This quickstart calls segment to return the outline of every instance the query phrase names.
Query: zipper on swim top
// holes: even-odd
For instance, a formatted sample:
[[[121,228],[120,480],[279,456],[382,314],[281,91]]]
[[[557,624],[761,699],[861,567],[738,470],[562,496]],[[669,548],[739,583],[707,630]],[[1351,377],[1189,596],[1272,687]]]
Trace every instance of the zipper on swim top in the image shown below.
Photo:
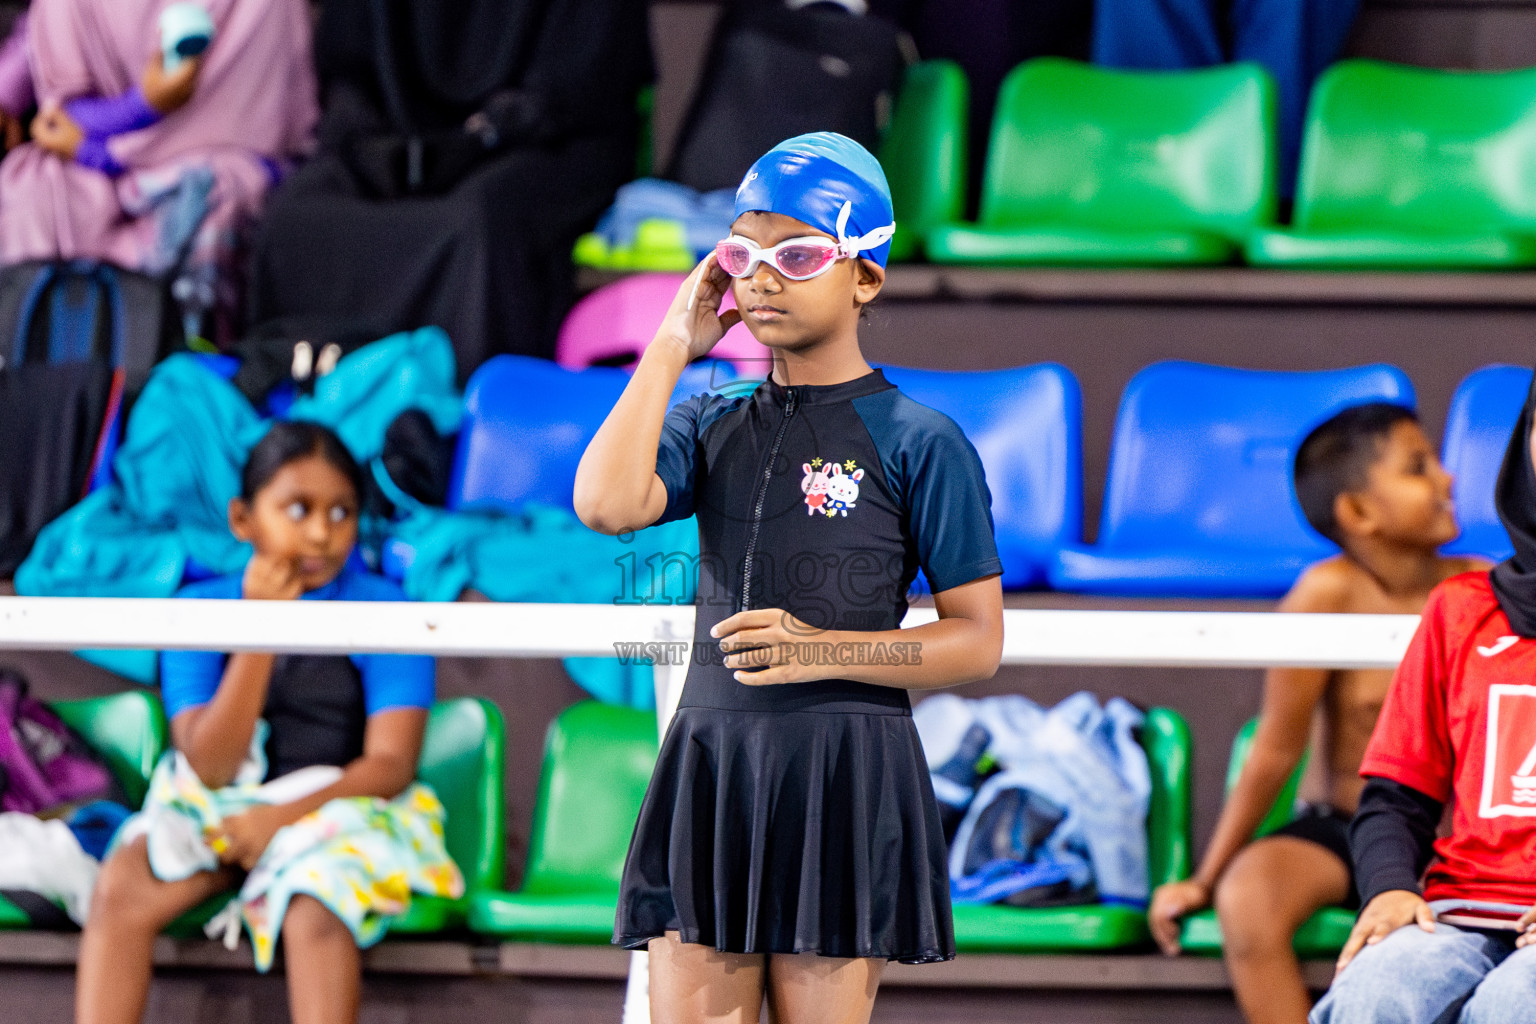
[[[786,387],[784,412],[767,456],[753,509],[749,535],[745,553],[741,595],[738,611],[745,611],[750,603],[750,590],[752,571],[752,562],[760,527],[762,513],[774,463],[790,418],[794,415],[797,402],[797,393],[794,387]]]

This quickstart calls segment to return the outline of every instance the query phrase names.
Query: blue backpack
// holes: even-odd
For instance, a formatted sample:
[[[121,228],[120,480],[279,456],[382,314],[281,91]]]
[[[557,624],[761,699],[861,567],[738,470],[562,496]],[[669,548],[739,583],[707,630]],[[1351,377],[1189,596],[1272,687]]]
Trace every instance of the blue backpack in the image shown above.
[[[126,403],[142,385],[154,363],[171,348],[175,321],[167,288],[162,282],[98,262],[75,261],[62,263],[22,263],[0,270],[0,435],[8,442],[0,448],[0,576],[9,576],[25,556],[38,531],[106,479]]]

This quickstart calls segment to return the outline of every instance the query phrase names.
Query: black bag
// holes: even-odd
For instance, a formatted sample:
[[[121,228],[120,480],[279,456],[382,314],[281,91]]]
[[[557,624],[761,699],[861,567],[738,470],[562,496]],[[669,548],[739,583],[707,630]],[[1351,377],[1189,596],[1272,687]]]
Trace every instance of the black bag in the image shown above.
[[[836,5],[824,4],[794,10],[771,0],[740,0],[723,15],[666,177],[701,191],[736,187],[755,159],[785,139],[810,131],[836,131],[877,152],[907,61],[901,31],[882,19],[855,15]]]
[[[292,316],[275,319],[253,327],[230,351],[241,363],[231,381],[258,410],[263,409],[270,393],[278,385],[292,382],[300,393],[312,394],[317,380],[334,370],[341,358],[389,333],[355,318],[341,318]]]
[[[152,366],[168,350],[174,319],[167,290],[161,282],[98,262],[23,263],[0,270],[0,467],[0,576],[9,576],[25,557],[39,530],[82,498],[109,458],[117,427],[129,397],[141,387]]]

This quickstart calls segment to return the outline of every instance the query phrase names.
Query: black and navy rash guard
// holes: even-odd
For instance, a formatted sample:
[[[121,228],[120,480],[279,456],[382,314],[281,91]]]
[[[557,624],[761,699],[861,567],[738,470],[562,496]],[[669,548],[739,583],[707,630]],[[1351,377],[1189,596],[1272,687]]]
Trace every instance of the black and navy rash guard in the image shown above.
[[[694,652],[680,706],[734,710],[823,711],[905,714],[911,710],[906,690],[838,679],[758,688],[737,682],[709,632],[716,623],[744,608],[782,608],[817,630],[884,631],[898,628],[908,608],[907,593],[920,566],[935,593],[1000,572],[984,472],[976,451],[952,419],[905,396],[876,369],[860,378],[832,385],[781,385],[769,379],[748,395],[703,394],[675,406],[665,418],[656,464],[669,501],[659,523],[698,515],[700,547]],[[864,658],[896,663],[921,657],[915,646],[833,650],[814,632],[797,649],[801,657],[832,658],[837,665]]]

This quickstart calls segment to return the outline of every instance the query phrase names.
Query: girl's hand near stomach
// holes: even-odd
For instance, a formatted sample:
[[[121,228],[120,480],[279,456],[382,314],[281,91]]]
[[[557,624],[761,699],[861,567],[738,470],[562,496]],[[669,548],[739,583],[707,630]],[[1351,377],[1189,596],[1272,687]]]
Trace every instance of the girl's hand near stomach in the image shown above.
[[[1002,655],[1002,590],[998,573],[933,594],[939,621],[887,630],[841,630],[813,627],[782,608],[746,610],[725,618],[711,629],[737,681],[747,685],[769,685],[839,679],[911,690],[926,690],[986,679],[995,673]]]

